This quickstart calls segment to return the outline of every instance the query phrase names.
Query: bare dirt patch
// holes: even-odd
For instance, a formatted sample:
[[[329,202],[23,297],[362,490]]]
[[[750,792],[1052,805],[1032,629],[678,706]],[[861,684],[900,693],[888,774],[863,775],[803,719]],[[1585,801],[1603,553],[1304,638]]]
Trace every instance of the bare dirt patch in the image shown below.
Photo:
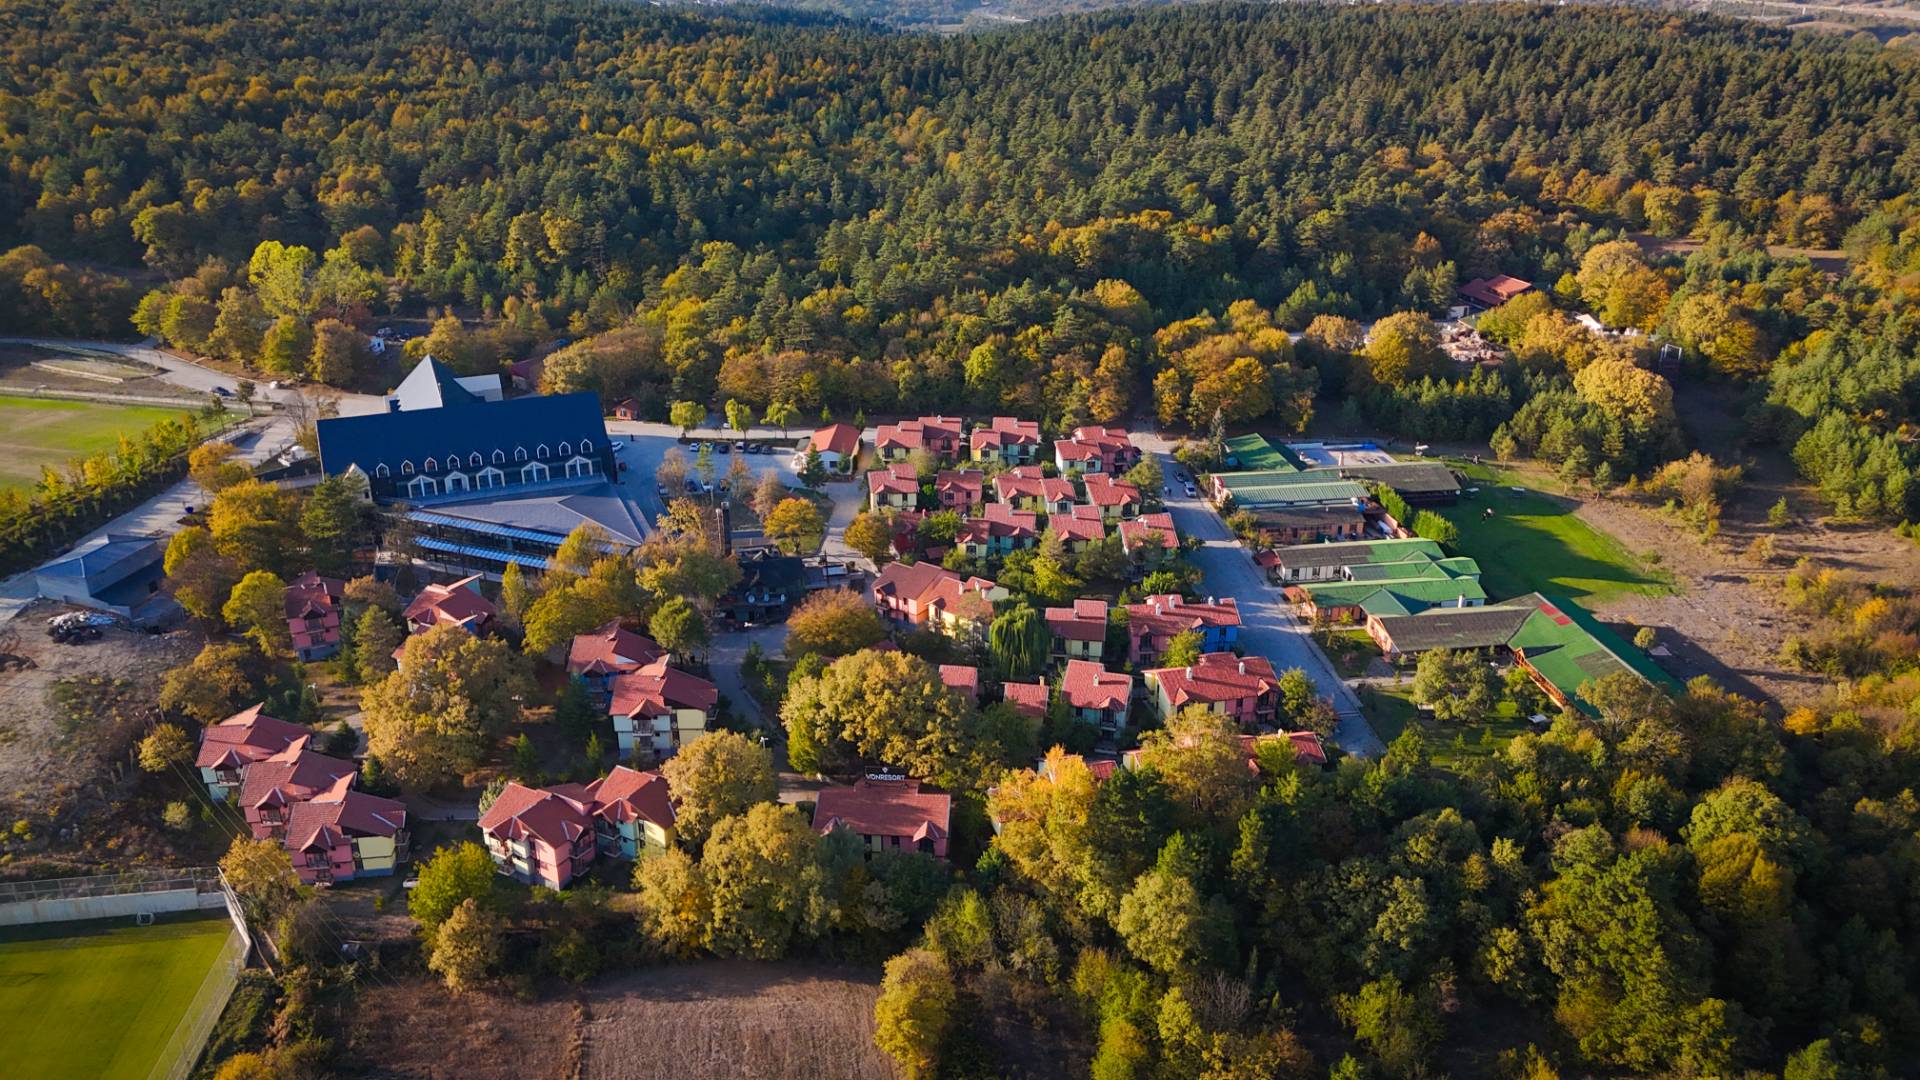
[[[347,1055],[372,1075],[440,1080],[556,1080],[577,1076],[581,1006],[571,999],[522,1001],[506,994],[451,994],[436,979],[416,976],[387,980],[362,989],[344,1021]]]
[[[873,1044],[873,1007],[879,991],[879,972],[781,963],[710,961],[649,969],[599,983],[587,990],[584,1074],[590,1080],[732,1080],[741,1076],[765,1080],[814,1080],[828,1076],[848,1080],[894,1080],[898,1075],[890,1059]]]
[[[185,631],[160,636],[108,627],[100,640],[74,645],[58,644],[44,634],[45,617],[65,608],[35,604],[14,620],[0,625],[0,813],[30,807],[38,813],[48,813],[59,801],[59,794],[104,781],[104,774],[124,757],[149,720],[162,673],[189,660],[199,648],[199,638]]]

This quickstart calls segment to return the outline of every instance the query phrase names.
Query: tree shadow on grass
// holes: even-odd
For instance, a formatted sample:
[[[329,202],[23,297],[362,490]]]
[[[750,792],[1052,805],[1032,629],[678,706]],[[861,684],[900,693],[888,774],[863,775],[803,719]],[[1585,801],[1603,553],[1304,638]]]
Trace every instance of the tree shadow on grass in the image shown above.
[[[1507,487],[1486,487],[1477,499],[1464,501],[1444,512],[1461,530],[1460,552],[1477,559],[1488,591],[1499,599],[1537,590],[1578,599],[1602,592],[1629,591],[1653,594],[1671,591],[1671,583],[1644,570],[1635,556],[1617,541],[1575,517],[1577,501],[1530,490],[1518,493]]]

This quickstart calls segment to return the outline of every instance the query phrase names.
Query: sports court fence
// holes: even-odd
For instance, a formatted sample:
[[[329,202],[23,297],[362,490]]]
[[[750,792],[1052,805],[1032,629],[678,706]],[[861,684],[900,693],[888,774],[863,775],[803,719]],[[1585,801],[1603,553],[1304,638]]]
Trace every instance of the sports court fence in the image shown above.
[[[200,1056],[212,1031],[229,1001],[246,962],[248,951],[247,939],[237,925],[229,933],[223,946],[166,1043],[162,1047],[147,1080],[186,1080]]]
[[[0,883],[0,924],[20,925],[97,918],[133,918],[146,925],[156,913],[223,909],[232,925],[221,950],[156,1059],[147,1080],[185,1080],[197,1062],[243,971],[255,954],[271,969],[276,958],[269,940],[255,938],[239,900],[217,866],[171,870],[132,870],[114,874],[18,882]]]

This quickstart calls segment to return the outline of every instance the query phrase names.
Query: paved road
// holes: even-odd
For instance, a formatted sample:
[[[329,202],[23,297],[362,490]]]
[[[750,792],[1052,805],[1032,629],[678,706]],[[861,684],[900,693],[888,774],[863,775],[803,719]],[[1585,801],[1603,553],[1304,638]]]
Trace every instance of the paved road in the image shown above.
[[[114,354],[161,369],[160,380],[196,393],[210,396],[218,389],[234,392],[240,380],[234,376],[178,358],[154,348],[150,342],[136,344],[83,340],[28,338],[0,338],[0,344],[26,344],[51,349]],[[337,403],[340,415],[357,415],[385,411],[384,399],[380,396],[293,387],[271,388],[263,381],[256,383],[255,398],[261,401],[287,403],[305,396],[331,399]]]
[[[179,529],[179,520],[193,507],[204,507],[208,501],[206,493],[192,480],[183,478],[139,505],[76,540],[67,550],[100,536],[111,534],[161,537],[168,536]],[[250,465],[256,465],[289,446],[293,437],[292,425],[285,418],[262,418],[257,434],[243,435],[235,441],[241,447],[241,456]],[[0,582],[0,621],[11,619],[23,605],[38,596],[33,571],[24,571]],[[49,562],[64,555],[64,551],[50,558]]]
[[[1348,753],[1368,758],[1382,753],[1385,748],[1361,712],[1359,700],[1311,638],[1310,630],[1294,617],[1281,591],[1269,583],[1219,515],[1202,500],[1185,497],[1174,477],[1187,471],[1173,460],[1164,441],[1148,436],[1136,436],[1136,441],[1159,457],[1161,466],[1175,493],[1165,500],[1180,535],[1201,540],[1191,559],[1204,573],[1205,591],[1212,596],[1236,598],[1242,616],[1241,645],[1249,652],[1267,657],[1279,671],[1296,667],[1306,672],[1323,696],[1331,700],[1339,717],[1334,738]]]

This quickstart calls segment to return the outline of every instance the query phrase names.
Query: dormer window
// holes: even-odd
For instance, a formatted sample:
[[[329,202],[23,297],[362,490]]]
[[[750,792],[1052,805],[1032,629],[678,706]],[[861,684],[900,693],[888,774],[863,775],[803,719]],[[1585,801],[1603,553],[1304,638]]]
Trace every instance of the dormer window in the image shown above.
[[[469,455],[468,464],[470,468],[479,468],[483,463],[482,457],[478,452],[474,452]]]
[[[423,462],[423,471],[428,472],[433,472],[438,471],[438,466],[435,458],[429,457]]]
[[[523,462],[527,460],[528,456],[526,449],[523,447],[517,446],[514,452],[514,460],[517,462]]]
[[[505,463],[507,459],[504,451],[497,449],[492,454],[491,460],[493,464],[497,465]]]
[[[402,462],[401,471],[402,475],[411,475],[416,471],[410,459]]]
[[[562,457],[570,457],[572,452],[570,443],[563,441],[558,445],[558,454]]]
[[[374,471],[374,476],[381,478],[387,478],[390,474],[390,469],[383,463],[377,465]]]
[[[535,454],[536,458],[544,460],[550,456],[548,445],[542,444],[537,447]]]
[[[590,454],[593,452],[591,442],[587,440],[583,440],[580,446],[580,454]]]

